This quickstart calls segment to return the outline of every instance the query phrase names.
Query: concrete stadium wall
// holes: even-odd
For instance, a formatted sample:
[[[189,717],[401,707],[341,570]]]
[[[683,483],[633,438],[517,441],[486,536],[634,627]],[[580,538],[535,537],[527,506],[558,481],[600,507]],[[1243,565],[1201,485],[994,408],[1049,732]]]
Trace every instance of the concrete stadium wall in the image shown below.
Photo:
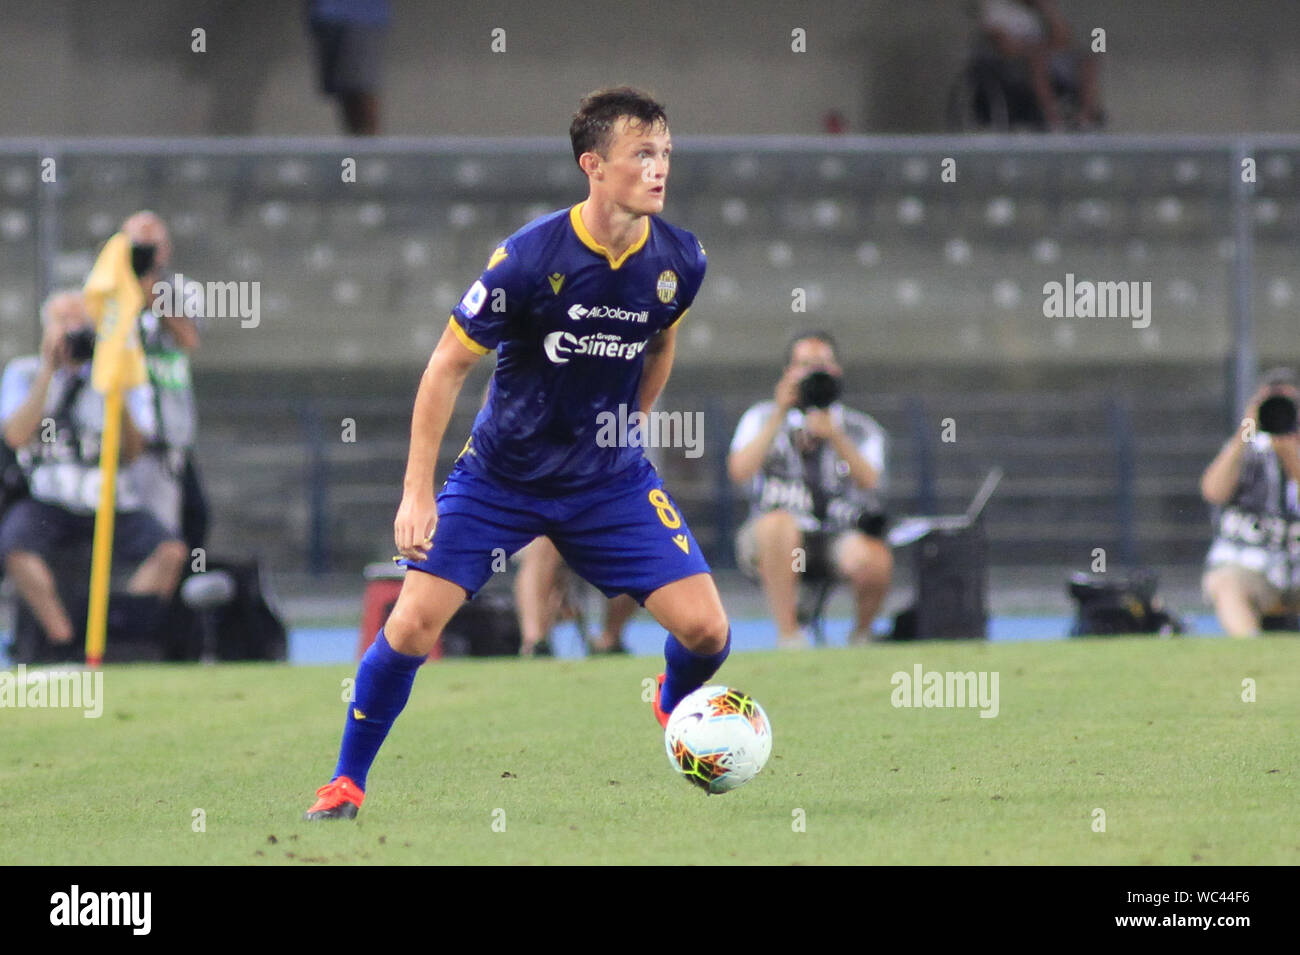
[[[592,5],[569,0],[457,3],[395,0],[383,100],[384,130],[396,134],[552,135],[563,131],[580,94],[598,86],[625,81],[651,88],[666,101],[678,133],[816,133],[825,110],[839,109],[857,132],[924,132],[942,129],[945,93],[963,59],[972,27],[969,0],[832,0],[795,6],[784,0],[684,0]],[[0,135],[72,135],[329,134],[337,128],[331,105],[317,93],[302,4],[288,0],[7,0],[0,35]],[[1102,61],[1105,102],[1115,131],[1187,132],[1292,131],[1300,129],[1300,4],[1263,0],[1061,0],[1078,36],[1105,27],[1108,50]],[[490,32],[498,26],[506,31],[506,52],[490,52]],[[791,30],[807,30],[807,53],[791,53]],[[206,29],[206,53],[191,53],[191,29]]]

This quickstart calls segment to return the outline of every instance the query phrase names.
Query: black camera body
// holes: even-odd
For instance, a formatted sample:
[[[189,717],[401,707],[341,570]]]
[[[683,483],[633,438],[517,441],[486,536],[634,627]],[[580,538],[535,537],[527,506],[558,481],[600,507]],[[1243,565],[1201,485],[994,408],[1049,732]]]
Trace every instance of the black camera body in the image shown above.
[[[96,330],[88,325],[65,334],[65,343],[69,359],[73,362],[78,363],[89,361],[93,358],[96,341]]]
[[[157,246],[153,244],[133,243],[130,249],[132,268],[137,277],[142,277],[154,269],[157,257]]]
[[[1274,394],[1261,402],[1258,409],[1258,420],[1259,430],[1265,433],[1282,435],[1294,433],[1297,429],[1298,420],[1296,403],[1286,395]]]
[[[798,382],[798,408],[804,412],[810,408],[825,409],[840,397],[842,390],[841,382],[839,378],[824,370],[818,370],[810,373]]]

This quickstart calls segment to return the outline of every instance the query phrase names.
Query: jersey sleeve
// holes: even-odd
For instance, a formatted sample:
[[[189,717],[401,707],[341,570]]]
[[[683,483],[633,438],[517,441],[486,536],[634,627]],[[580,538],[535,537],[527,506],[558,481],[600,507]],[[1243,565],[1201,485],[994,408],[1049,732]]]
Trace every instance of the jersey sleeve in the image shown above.
[[[463,345],[480,355],[495,349],[508,335],[513,319],[522,314],[530,291],[526,267],[515,244],[508,240],[493,251],[483,272],[452,311],[450,326]]]
[[[702,284],[707,268],[707,260],[705,251],[699,240],[692,235],[689,240],[695,248],[687,252],[688,256],[694,255],[692,266],[684,272],[682,287],[678,293],[679,311],[671,325],[675,325],[682,319],[692,304]]]

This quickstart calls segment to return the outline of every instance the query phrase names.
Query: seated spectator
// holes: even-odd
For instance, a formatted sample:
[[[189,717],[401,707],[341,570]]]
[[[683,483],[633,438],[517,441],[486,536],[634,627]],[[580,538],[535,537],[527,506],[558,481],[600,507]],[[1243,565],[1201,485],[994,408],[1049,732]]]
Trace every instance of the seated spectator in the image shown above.
[[[1203,589],[1227,635],[1234,637],[1258,636],[1264,617],[1300,611],[1300,563],[1293,548],[1300,547],[1300,435],[1296,431],[1294,407],[1300,398],[1296,375],[1291,369],[1281,368],[1266,372],[1246,414],[1254,429],[1233,433],[1200,478],[1202,497],[1214,507],[1215,537],[1207,557]],[[1276,398],[1266,410],[1283,412],[1281,421],[1260,412],[1266,401]],[[1292,410],[1287,422],[1285,411],[1288,401]]]
[[[852,582],[857,612],[850,642],[861,643],[871,640],[871,626],[891,583],[893,556],[883,537],[883,511],[878,497],[885,484],[885,432],[871,417],[843,406],[837,399],[842,371],[836,359],[835,342],[827,332],[799,333],[788,346],[787,364],[770,400],[753,405],[741,418],[732,441],[727,466],[731,480],[750,487],[751,514],[737,534],[736,550],[741,569],[760,578],[778,629],[778,647],[798,648],[810,645],[796,618],[800,573],[823,553],[831,573]],[[834,381],[834,393],[809,400],[803,381],[818,372],[823,383]]]
[[[570,573],[550,538],[538,537],[518,553],[519,571],[515,581],[515,592],[522,637],[520,655],[525,656],[544,656],[552,654],[548,636],[557,621],[579,617],[578,609],[571,606],[566,598]],[[629,595],[623,594],[605,601],[602,635],[587,647],[591,654],[626,653],[621,636],[627,622],[637,609],[636,600]]]
[[[16,451],[26,474],[31,496],[14,503],[0,519],[0,556],[6,572],[52,642],[64,645],[79,636],[59,596],[49,560],[55,552],[77,541],[91,543],[101,480],[99,457],[104,420],[104,399],[89,383],[95,336],[80,291],[64,291],[52,294],[42,309],[43,331],[39,355],[15,358],[6,366],[0,386],[0,424],[5,442]],[[175,591],[187,554],[186,548],[144,510],[140,494],[124,468],[118,471],[113,557],[137,565],[126,586],[128,593],[157,597],[160,613]],[[155,429],[151,391],[147,385],[130,390],[125,396],[121,434],[121,459],[124,464],[140,454]]]
[[[982,0],[979,17],[980,29],[985,45],[1006,65],[1006,79],[1026,82],[1031,90],[1046,128],[1061,131],[1066,126],[1060,91],[1070,91],[1079,98],[1076,125],[1085,129],[1101,126],[1103,116],[1098,97],[1098,72],[1096,57],[1072,44],[1069,26],[1054,0]]]

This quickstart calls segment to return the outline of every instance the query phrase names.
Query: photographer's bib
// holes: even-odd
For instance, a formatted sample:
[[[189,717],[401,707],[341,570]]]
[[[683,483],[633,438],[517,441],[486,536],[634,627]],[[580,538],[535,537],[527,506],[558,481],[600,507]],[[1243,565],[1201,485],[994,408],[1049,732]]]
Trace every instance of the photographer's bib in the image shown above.
[[[1271,585],[1283,591],[1300,587],[1300,501],[1296,482],[1288,479],[1274,451],[1269,434],[1259,432],[1249,443],[1244,452],[1238,484],[1230,503],[1219,510],[1216,520],[1216,537],[1207,556],[1207,567],[1232,565],[1263,574]]]
[[[79,513],[92,514],[97,510],[102,483],[102,471],[97,467],[89,467],[78,461],[42,462],[35,466],[28,479],[32,498]],[[116,483],[115,510],[123,512],[139,510],[142,505],[133,483],[120,468]]]
[[[883,430],[871,417],[836,403],[829,408],[833,420],[881,477],[876,491],[870,492],[857,488],[850,476],[848,463],[837,455],[829,441],[816,442],[808,452],[801,449],[795,435],[804,427],[804,413],[795,408],[787,411],[781,427],[750,485],[751,517],[777,509],[791,513],[802,530],[838,532],[853,527],[864,510],[880,511],[879,494],[885,483],[885,438]],[[775,410],[774,402],[763,401],[748,409],[739,422],[730,447],[733,452],[753,441]]]
[[[1300,589],[1300,519],[1253,512],[1234,507],[1224,507],[1219,517],[1216,537],[1207,558],[1207,566],[1233,565],[1262,574],[1278,590]]]
[[[88,367],[75,372],[59,369],[51,382],[44,407],[45,415],[32,440],[17,452],[33,499],[83,514],[93,514],[98,509],[102,478],[99,461],[103,422],[103,399],[88,386]],[[124,463],[119,461],[116,483],[115,510],[124,512],[142,509],[142,499]],[[152,432],[153,424],[149,389],[134,389],[126,396],[133,418],[146,436]]]

